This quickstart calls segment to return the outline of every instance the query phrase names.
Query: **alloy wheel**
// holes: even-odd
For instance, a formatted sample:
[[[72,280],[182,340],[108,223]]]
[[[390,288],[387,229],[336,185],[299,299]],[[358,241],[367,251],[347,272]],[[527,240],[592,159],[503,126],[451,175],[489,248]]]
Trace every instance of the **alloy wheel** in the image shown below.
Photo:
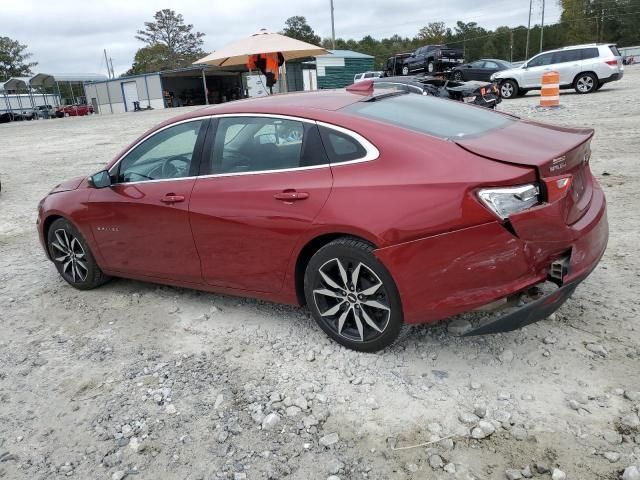
[[[85,251],[80,242],[73,234],[63,229],[57,229],[54,233],[54,239],[50,242],[53,260],[61,265],[61,271],[70,282],[82,282],[86,281],[89,271],[86,259]]]
[[[461,81],[463,80],[463,77],[461,72],[460,71],[456,71],[454,75],[454,80]]]
[[[594,89],[594,81],[592,77],[588,75],[587,75],[580,77],[577,81],[576,86],[579,91],[583,93],[587,93]]]
[[[383,334],[391,317],[389,295],[383,282],[375,272],[361,261],[344,258],[333,258],[322,265],[319,269],[313,291],[313,297],[320,316],[329,328],[339,335],[351,341],[358,342],[366,342],[374,340]]]
[[[511,82],[506,82],[501,85],[501,96],[505,98],[510,98],[513,96],[514,92],[514,87]]]

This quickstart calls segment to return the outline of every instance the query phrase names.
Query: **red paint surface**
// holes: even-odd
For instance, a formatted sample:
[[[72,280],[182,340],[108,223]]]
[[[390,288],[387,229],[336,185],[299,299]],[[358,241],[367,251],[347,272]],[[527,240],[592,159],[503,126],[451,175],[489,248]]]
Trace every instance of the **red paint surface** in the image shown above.
[[[589,142],[593,131],[561,128],[520,121],[490,134],[454,143],[346,114],[340,108],[363,99],[361,94],[328,91],[311,94],[297,94],[234,102],[193,112],[168,121],[155,128],[184,119],[224,113],[267,113],[297,116],[332,123],[360,133],[378,148],[381,156],[374,161],[288,172],[189,179],[114,186],[97,190],[78,178],[63,184],[43,200],[39,213],[39,232],[43,242],[46,219],[63,215],[83,233],[103,271],[120,276],[296,304],[295,265],[306,244],[321,236],[343,234],[359,236],[376,245],[375,255],[384,263],[398,285],[406,321],[412,323],[436,321],[515,293],[546,278],[550,263],[561,256],[571,254],[569,280],[590,271],[602,255],[608,238],[605,198],[588,168]],[[476,199],[477,189],[489,186],[519,185],[565,175],[572,179],[566,195],[510,217],[511,231]],[[303,200],[289,201],[280,194],[294,191],[305,194]],[[185,200],[168,204],[162,201],[167,195]],[[564,157],[562,168],[553,168],[558,157]]]

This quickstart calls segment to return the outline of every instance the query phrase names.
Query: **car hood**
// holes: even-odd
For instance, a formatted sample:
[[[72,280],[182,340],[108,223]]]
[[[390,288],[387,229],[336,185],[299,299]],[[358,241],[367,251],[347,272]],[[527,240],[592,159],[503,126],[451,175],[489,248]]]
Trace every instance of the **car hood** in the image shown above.
[[[498,78],[503,78],[514,75],[517,75],[522,72],[523,69],[519,67],[515,68],[513,68],[502,70],[497,71],[492,75]]]
[[[82,184],[86,177],[81,176],[63,182],[54,187],[49,193],[56,193],[74,190],[78,188]]]

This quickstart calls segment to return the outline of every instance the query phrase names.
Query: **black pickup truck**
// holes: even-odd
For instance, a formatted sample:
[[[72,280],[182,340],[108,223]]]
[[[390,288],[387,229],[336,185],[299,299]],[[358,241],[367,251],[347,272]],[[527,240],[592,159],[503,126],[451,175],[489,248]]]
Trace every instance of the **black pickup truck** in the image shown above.
[[[457,48],[450,48],[445,45],[427,45],[417,49],[416,51],[407,56],[403,55],[400,73],[403,75],[408,75],[412,73],[425,72],[430,74],[443,72],[464,63],[464,50]]]

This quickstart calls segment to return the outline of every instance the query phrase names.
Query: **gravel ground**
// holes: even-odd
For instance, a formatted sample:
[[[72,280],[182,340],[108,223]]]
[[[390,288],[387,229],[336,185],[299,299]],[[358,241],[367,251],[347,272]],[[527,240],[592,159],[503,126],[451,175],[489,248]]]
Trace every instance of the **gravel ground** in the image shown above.
[[[0,326],[0,479],[49,479],[67,476],[85,479],[418,479],[517,479],[521,478],[614,479],[640,479],[640,389],[639,248],[640,213],[638,153],[640,149],[640,67],[628,67],[625,78],[592,95],[562,94],[562,110],[539,111],[537,93],[501,104],[501,109],[529,118],[563,125],[595,127],[591,168],[604,186],[609,203],[610,243],[600,267],[580,286],[571,300],[550,318],[514,333],[463,339],[453,335],[465,318],[431,327],[418,327],[401,343],[380,354],[359,354],[334,345],[316,327],[305,310],[256,301],[126,280],[116,280],[95,291],[79,292],[64,284],[41,250],[34,225],[37,201],[60,180],[94,171],[144,129],[179,112],[170,110],[0,125]]]

